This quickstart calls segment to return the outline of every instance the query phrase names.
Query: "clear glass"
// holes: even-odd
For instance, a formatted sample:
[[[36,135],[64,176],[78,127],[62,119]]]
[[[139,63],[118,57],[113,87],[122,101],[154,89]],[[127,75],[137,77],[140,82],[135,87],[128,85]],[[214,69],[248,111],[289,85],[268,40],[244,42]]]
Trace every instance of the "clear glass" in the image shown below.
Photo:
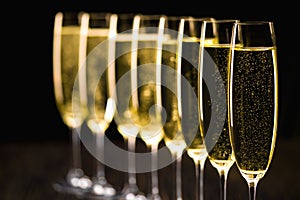
[[[63,121],[70,129],[72,141],[72,164],[65,179],[54,184],[54,188],[58,191],[79,194],[89,185],[90,180],[84,173],[81,167],[81,152],[80,129],[86,117],[86,108],[82,105],[83,99],[82,90],[80,90],[80,85],[84,84],[84,80],[80,78],[76,81],[77,77],[81,77],[79,72],[80,52],[80,45],[84,42],[84,38],[81,32],[80,18],[84,13],[72,12],[58,12],[55,16],[53,38],[53,74],[54,88],[56,104]]]
[[[178,97],[178,77],[177,73],[178,63],[178,43],[179,34],[178,33],[180,21],[180,17],[167,16],[164,27],[164,33],[162,50],[161,83],[161,103],[165,113],[164,119],[163,132],[164,133],[163,138],[165,144],[171,153],[174,169],[175,178],[174,183],[174,196],[170,197],[170,199],[182,199],[181,165],[181,157],[185,149],[186,145],[181,129],[181,117],[179,112],[180,100],[176,97]]]
[[[137,95],[136,91],[137,81],[137,53],[136,49],[138,44],[136,34],[138,34],[139,20],[140,22],[139,16],[132,13],[123,13],[117,15],[114,19],[114,26],[109,27],[116,36],[110,40],[115,43],[114,71],[114,76],[110,76],[110,81],[115,84],[114,100],[116,104],[116,111],[114,117],[118,130],[123,137],[128,151],[128,178],[124,185],[123,189],[121,192],[121,199],[130,199],[134,198],[139,199],[146,199],[145,195],[138,188],[136,176],[136,159],[134,153],[135,153],[136,139],[140,131],[140,126],[136,123],[139,119],[138,111],[136,105]]]
[[[79,52],[84,54],[81,57],[86,58],[84,64],[86,65],[82,65],[82,71],[86,76],[86,98],[88,113],[86,120],[87,125],[95,137],[96,143],[96,153],[95,157],[96,169],[92,179],[92,184],[88,193],[87,192],[87,197],[92,199],[95,198],[108,198],[112,199],[116,194],[116,189],[107,181],[105,171],[105,165],[102,163],[105,159],[105,145],[104,141],[105,137],[105,132],[113,119],[114,111],[113,101],[108,90],[108,72],[107,68],[108,52],[108,42],[111,13],[90,12],[81,18],[81,23],[84,28],[82,32],[86,34],[87,39],[86,42],[85,51]]]
[[[163,37],[163,29],[165,22],[165,18],[160,15],[139,15],[139,20],[137,48],[137,60],[138,58],[137,66],[138,66],[136,83],[137,87],[135,94],[137,98],[131,98],[137,102],[132,101],[132,104],[138,115],[136,122],[140,129],[139,135],[144,142],[151,153],[151,178],[149,182],[150,187],[147,195],[147,199],[152,200],[160,200],[162,199],[159,193],[158,177],[158,173],[157,169],[158,165],[158,146],[160,141],[162,140],[163,134],[161,95],[161,67],[162,43],[160,39]]]
[[[249,187],[249,200],[256,200],[256,190],[259,180],[264,177],[271,163],[276,142],[278,118],[278,79],[277,56],[277,50],[275,38],[274,26],[272,22],[262,21],[250,21],[246,22],[235,23],[233,30],[230,54],[229,87],[229,110],[230,132],[230,139],[233,149],[234,155],[238,169],[247,182]]]
[[[196,179],[195,190],[195,200],[204,199],[204,191],[203,187],[204,177],[204,167],[207,156],[207,152],[205,146],[201,126],[199,125],[198,86],[199,73],[198,69],[199,51],[199,46],[201,31],[201,27],[204,20],[214,20],[210,17],[198,18],[186,16],[167,16],[165,35],[166,40],[163,44],[163,63],[162,80],[163,84],[162,92],[163,106],[167,115],[164,127],[165,135],[164,140],[167,146],[170,150],[174,160],[177,159],[176,164],[176,195],[175,199],[182,199],[181,172],[181,157],[186,149],[188,155],[193,159],[195,166],[195,175]]]
[[[182,27],[181,59],[180,73],[188,86],[188,88],[182,80],[181,92],[182,100],[181,104],[182,122],[182,129],[187,145],[187,153],[193,160],[195,165],[196,185],[195,190],[196,200],[204,200],[204,167],[208,155],[204,140],[205,133],[206,129],[200,125],[200,108],[198,103],[199,97],[200,73],[199,61],[200,57],[200,49],[201,29],[204,23],[207,22],[215,21],[215,19],[211,17],[198,18],[192,17],[187,17],[182,20]],[[205,43],[210,42],[210,39],[205,38],[203,42]]]
[[[229,134],[227,98],[228,70],[228,65],[232,30],[233,24],[239,20],[231,19],[223,19],[221,20],[216,20],[204,21],[201,31],[200,60],[200,71],[201,77],[199,80],[200,92],[201,122],[204,132],[205,142],[208,154],[208,158],[213,167],[218,171],[220,178],[220,200],[226,200],[227,196],[227,182],[228,172],[234,163],[234,159],[230,142]]]

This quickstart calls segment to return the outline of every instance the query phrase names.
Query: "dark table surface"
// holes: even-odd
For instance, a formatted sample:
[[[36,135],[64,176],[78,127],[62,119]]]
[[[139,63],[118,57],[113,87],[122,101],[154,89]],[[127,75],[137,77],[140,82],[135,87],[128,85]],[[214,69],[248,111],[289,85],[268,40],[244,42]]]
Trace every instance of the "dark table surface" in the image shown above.
[[[54,182],[64,177],[70,165],[71,157],[71,152],[69,140],[22,140],[20,141],[2,141],[0,145],[0,200],[47,200],[78,199],[73,196],[56,192],[52,186]],[[274,155],[272,162],[265,176],[259,181],[257,192],[257,200],[299,200],[300,198],[300,137],[289,137],[291,138],[278,137]],[[228,181],[228,200],[248,200],[248,190],[246,182],[240,174],[236,166],[234,164],[229,172]],[[185,154],[183,154],[182,161],[182,174],[183,196],[183,200],[191,200],[195,199],[195,184],[194,165],[192,160]],[[205,167],[204,186],[205,200],[219,200],[219,184],[218,173],[207,160]],[[172,165],[168,165],[158,171],[160,191],[163,200],[173,200],[172,195],[175,191],[172,188],[174,169]],[[124,172],[118,171],[106,166],[106,175],[111,184],[119,190],[122,188],[124,179],[126,177]],[[88,176],[92,176],[93,173],[94,159],[84,147],[82,150],[82,166]],[[137,174],[138,185],[143,192],[147,193],[147,178],[149,174]],[[143,149],[143,142],[137,141],[137,148]],[[122,145],[123,140],[118,140],[119,144]]]

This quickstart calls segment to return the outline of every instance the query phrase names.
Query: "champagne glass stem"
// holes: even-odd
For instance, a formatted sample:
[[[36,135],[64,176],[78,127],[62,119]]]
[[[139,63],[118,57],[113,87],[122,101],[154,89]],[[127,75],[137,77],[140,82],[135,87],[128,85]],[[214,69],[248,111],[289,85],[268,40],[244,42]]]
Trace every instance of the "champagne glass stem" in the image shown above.
[[[109,197],[114,195],[116,191],[115,190],[108,182],[106,178],[105,171],[105,167],[104,163],[105,159],[105,145],[104,147],[105,141],[105,133],[104,131],[100,131],[96,133],[95,132],[96,142],[96,171],[93,183],[92,189],[93,194],[97,195],[101,195]]]
[[[153,196],[154,195],[158,195],[159,193],[158,176],[157,168],[158,164],[158,156],[157,152],[158,148],[158,144],[155,143],[150,146],[151,154],[151,169],[152,167],[151,174],[152,188],[151,188]]]
[[[227,196],[227,192],[226,194],[227,188],[227,180],[228,170],[221,169],[223,170],[219,170],[220,182],[220,199],[222,200],[226,200]]]
[[[72,162],[72,169],[80,169],[81,167],[81,150],[80,137],[77,132],[77,128],[71,128],[70,133],[71,131],[72,149],[72,154],[73,158]]]
[[[105,180],[105,168],[102,162],[100,161],[103,160],[104,160],[104,137],[103,133],[98,133],[97,135],[96,133],[96,138],[97,158],[101,160],[97,160],[96,161],[96,172],[97,180]]]
[[[70,131],[72,146],[71,145],[72,151],[72,159],[71,166],[67,174],[66,179],[67,183],[71,185],[76,187],[79,186],[75,180],[84,176],[83,170],[81,168],[81,146],[80,137],[77,131],[79,130],[76,128],[71,128]]]
[[[196,161],[195,162],[195,168],[196,184],[196,200],[204,200],[204,187],[203,189],[204,183],[204,170],[205,160],[198,160]]]
[[[135,172],[135,166],[136,164],[134,154],[130,154],[128,158],[128,171],[129,169],[128,176],[128,183],[131,185],[136,185],[136,176],[134,172]],[[127,141],[128,143],[128,151],[132,153],[136,152],[135,151],[135,146],[136,138],[131,136],[129,136]]]
[[[177,185],[176,180],[176,176],[175,175],[175,180],[173,181],[172,182],[172,188],[175,188],[175,190]],[[170,198],[176,200],[177,196],[177,193],[175,192],[171,192],[172,196],[172,198]],[[172,164],[173,169],[172,169],[176,174],[176,167],[177,169],[176,164],[177,166],[176,162]],[[170,154],[172,155],[172,160],[175,160],[177,156],[176,153],[174,153]]]
[[[142,198],[142,199],[145,198],[143,193],[139,191],[139,189],[137,184],[136,173],[136,160],[135,155],[136,137],[134,136],[129,136],[125,138],[124,137],[124,142],[127,147],[128,151],[128,174],[127,172],[128,177],[124,185],[124,187],[122,191],[123,195],[125,195],[125,199],[132,199],[132,195],[136,196],[137,199]]]
[[[204,200],[204,173],[205,161],[207,160],[201,160],[200,163],[200,200]]]
[[[177,152],[175,155],[176,155],[176,195],[177,195],[176,199],[178,200],[182,200],[182,193],[181,188],[182,190],[181,181],[181,160],[182,160],[181,156],[177,156]]]
[[[195,189],[196,187],[195,192],[196,198],[194,199],[199,200],[201,195],[200,192],[201,194],[200,184],[200,180],[201,176],[200,178],[199,175],[200,171],[199,173],[200,167],[200,161],[195,161],[195,170],[196,184],[194,185],[196,185]]]
[[[249,200],[256,200],[256,195],[257,183],[259,182],[255,181],[251,181],[253,182],[248,182],[249,192]]]

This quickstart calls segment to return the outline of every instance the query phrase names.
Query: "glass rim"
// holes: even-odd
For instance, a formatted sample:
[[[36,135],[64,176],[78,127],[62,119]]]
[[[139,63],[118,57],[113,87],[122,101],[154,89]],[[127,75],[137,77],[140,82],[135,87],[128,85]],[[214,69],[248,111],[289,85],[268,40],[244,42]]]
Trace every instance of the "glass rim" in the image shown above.
[[[112,13],[115,14],[118,18],[119,19],[125,20],[129,19],[133,19],[135,16],[140,15],[141,15],[140,13],[128,12],[122,12],[120,13]]]
[[[140,19],[160,19],[161,17],[165,17],[166,19],[166,15],[164,14],[136,14],[142,18]]]
[[[102,12],[92,11],[94,12],[90,12],[86,13],[88,14],[90,18],[97,19],[105,19],[113,14],[114,13],[108,12]]]
[[[238,19],[217,19],[213,18],[210,20],[204,20],[203,23],[206,24],[224,24],[229,23],[233,24],[238,23],[241,21]]]
[[[196,21],[194,22],[207,20],[209,21],[210,19],[214,19],[214,17],[210,16],[201,17],[187,16],[189,15],[183,16],[179,16],[173,15],[171,16],[167,15],[163,15],[167,18],[166,19],[171,21],[172,20],[182,20],[182,19],[186,21]]]
[[[204,17],[197,17],[189,16],[191,17],[183,18],[183,19],[187,21],[202,22],[207,21],[211,21],[215,20],[215,18],[211,16],[209,17],[210,16]]]
[[[241,25],[258,25],[273,24],[273,21],[260,20],[256,20],[250,21],[252,20],[249,20],[245,21],[239,21],[234,24]]]

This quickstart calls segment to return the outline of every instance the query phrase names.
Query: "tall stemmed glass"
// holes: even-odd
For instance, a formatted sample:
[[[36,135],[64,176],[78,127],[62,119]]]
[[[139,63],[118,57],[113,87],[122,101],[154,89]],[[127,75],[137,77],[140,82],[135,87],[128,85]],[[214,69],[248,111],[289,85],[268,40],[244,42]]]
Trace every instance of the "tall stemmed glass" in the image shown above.
[[[256,190],[259,180],[264,177],[270,165],[272,159],[276,141],[278,118],[278,79],[277,56],[277,50],[275,38],[274,26],[272,22],[264,21],[250,21],[246,22],[235,23],[232,36],[232,40],[230,53],[231,53],[229,69],[229,110],[230,132],[230,139],[233,149],[234,155],[238,169],[247,182],[249,187],[249,200],[256,200]]]
[[[216,20],[204,21],[201,32],[200,53],[200,61],[201,77],[199,81],[201,97],[200,102],[200,107],[202,107],[201,119],[204,129],[208,129],[204,132],[206,146],[209,160],[213,167],[217,169],[220,177],[220,199],[226,200],[227,195],[226,193],[228,173],[234,162],[229,136],[229,129],[227,113],[228,113],[228,109],[226,99],[227,95],[228,69],[229,54],[232,30],[233,24],[238,20],[230,19],[224,19],[220,20]]]
[[[194,49],[187,49],[184,41],[186,38],[184,34],[185,30],[185,20],[191,17],[168,16],[166,22],[166,27],[164,33],[166,38],[163,43],[162,64],[162,104],[167,114],[164,126],[164,140],[166,145],[170,151],[172,156],[172,160],[176,160],[175,167],[175,196],[171,199],[182,199],[182,186],[181,173],[182,155],[184,152],[196,138],[199,130],[199,123],[197,119],[197,96],[186,96],[194,93],[193,89],[191,85],[184,76],[183,69],[190,66],[185,66],[188,62],[192,62],[190,57],[184,57],[186,53],[190,50],[193,52]],[[195,109],[189,114],[186,105],[188,108]],[[196,114],[196,118],[187,118],[194,114]],[[196,46],[199,53],[199,42]],[[195,52],[196,57],[195,60],[199,57]],[[194,159],[200,159],[200,155],[199,158]],[[198,182],[198,174],[197,177]]]
[[[121,192],[121,199],[130,199],[135,198],[144,199],[146,198],[142,192],[138,188],[136,176],[136,163],[134,153],[135,153],[136,139],[140,130],[140,126],[136,123],[139,119],[136,101],[137,99],[136,93],[137,79],[137,60],[138,30],[140,21],[140,17],[132,13],[123,13],[118,15],[113,24],[110,28],[113,38],[110,39],[111,42],[115,42],[115,49],[111,50],[115,52],[113,60],[114,60],[114,75],[110,80],[115,86],[114,100],[116,104],[116,111],[114,117],[118,130],[122,135],[128,150],[128,178],[124,185],[123,189]]]
[[[163,137],[163,131],[161,103],[161,71],[162,53],[163,37],[165,22],[165,17],[161,15],[140,15],[140,21],[138,38],[137,55],[138,61],[137,82],[138,86],[136,103],[138,104],[138,108],[137,108],[139,116],[137,123],[140,127],[140,131],[139,134],[141,138],[146,144],[151,154],[151,171],[150,188],[147,199],[152,200],[158,200],[162,199],[159,193],[158,176],[157,168],[158,166],[158,146]]]
[[[179,72],[192,89],[186,89],[183,80],[182,83],[181,93],[182,101],[181,105],[182,115],[182,129],[187,145],[187,154],[193,159],[195,166],[196,183],[195,192],[195,199],[204,200],[204,169],[206,160],[208,155],[203,136],[205,135],[206,127],[200,126],[200,108],[198,104],[199,94],[198,96],[200,75],[199,62],[201,28],[205,21],[212,21],[215,19],[211,17],[197,18],[191,17],[187,17],[182,20],[181,36],[182,34],[181,49],[181,65],[179,69]],[[206,39],[201,42],[206,43],[211,43],[211,39]]]
[[[182,155],[187,145],[186,144],[185,139],[182,132],[181,121],[181,100],[180,81],[180,77],[178,69],[180,65],[180,61],[181,57],[179,56],[180,42],[178,41],[182,40],[182,34],[179,34],[180,30],[181,21],[181,17],[169,16],[166,20],[165,30],[164,31],[164,36],[167,40],[163,42],[162,61],[162,86],[161,90],[162,96],[162,105],[165,111],[166,116],[165,122],[163,127],[164,133],[163,139],[167,147],[171,153],[172,159],[177,162],[174,162],[175,172],[175,182],[174,180],[175,188],[174,197],[170,197],[173,199],[181,200],[182,196],[181,167]]]
[[[83,103],[84,97],[83,92],[79,86],[75,86],[75,81],[79,75],[78,84],[84,84],[84,80],[79,72],[80,63],[82,58],[79,56],[80,46],[84,44],[85,38],[82,33],[82,27],[80,23],[80,17],[83,13],[71,12],[58,12],[55,16],[53,42],[53,74],[55,98],[57,106],[63,121],[70,129],[72,140],[72,165],[67,174],[66,179],[58,182],[54,184],[54,188],[59,191],[81,193],[81,189],[86,187],[85,181],[89,180],[84,174],[83,170],[81,168],[81,153],[80,128],[86,116],[86,108]]]
[[[184,17],[168,16],[165,33],[170,39],[163,43],[163,63],[165,67],[163,69],[163,82],[167,87],[162,89],[163,95],[163,105],[167,113],[167,121],[164,127],[165,131],[165,142],[175,159],[177,159],[176,168],[176,199],[182,199],[181,186],[181,157],[176,156],[182,154],[184,150],[187,150],[188,155],[192,158],[195,164],[196,185],[195,190],[196,199],[203,199],[204,194],[203,192],[204,166],[207,155],[205,145],[202,138],[201,129],[199,125],[198,98],[198,81],[199,75],[198,71],[199,47],[201,28],[203,21],[213,19],[209,17],[201,18],[197,18],[185,16]]]
[[[105,171],[105,166],[102,162],[104,161],[104,142],[105,132],[109,126],[113,118],[114,112],[113,100],[110,96],[108,89],[108,77],[107,73],[108,59],[108,43],[110,19],[113,15],[109,13],[91,12],[81,18],[82,24],[87,29],[82,32],[87,33],[87,39],[85,51],[80,51],[86,59],[85,65],[82,66],[82,71],[86,76],[86,87],[88,115],[86,119],[87,125],[94,135],[96,142],[96,161],[96,170],[88,196],[90,198],[99,197],[107,199],[113,197],[116,193],[116,191],[111,184],[107,181]]]

